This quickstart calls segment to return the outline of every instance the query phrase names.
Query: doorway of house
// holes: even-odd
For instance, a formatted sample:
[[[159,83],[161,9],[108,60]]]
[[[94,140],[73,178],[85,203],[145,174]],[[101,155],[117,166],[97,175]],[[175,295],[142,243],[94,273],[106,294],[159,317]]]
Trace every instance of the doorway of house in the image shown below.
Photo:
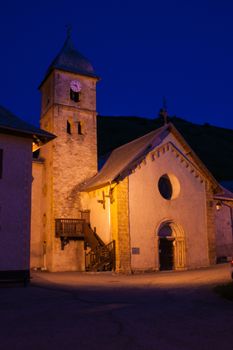
[[[158,233],[159,239],[159,262],[160,270],[173,270],[174,266],[174,239],[172,228],[170,224],[171,223],[165,223],[165,224],[161,226]]]
[[[174,239],[172,238],[168,238],[164,237],[166,238],[160,238],[159,241],[159,254],[160,270],[173,270],[174,264],[174,252],[173,243]]]
[[[184,269],[186,260],[185,247],[185,239],[184,232],[181,226],[169,220],[170,221],[163,222],[159,227],[157,232],[158,238],[158,246],[159,268],[161,270],[175,270]]]

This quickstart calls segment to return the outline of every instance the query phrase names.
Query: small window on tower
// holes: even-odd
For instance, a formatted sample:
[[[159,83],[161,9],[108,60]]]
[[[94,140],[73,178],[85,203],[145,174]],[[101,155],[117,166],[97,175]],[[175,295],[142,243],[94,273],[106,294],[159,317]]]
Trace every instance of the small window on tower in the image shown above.
[[[78,130],[78,134],[81,135],[83,134],[82,126],[82,122],[79,121],[77,125]]]
[[[67,121],[67,124],[66,129],[68,134],[71,134],[71,125],[69,121]]]

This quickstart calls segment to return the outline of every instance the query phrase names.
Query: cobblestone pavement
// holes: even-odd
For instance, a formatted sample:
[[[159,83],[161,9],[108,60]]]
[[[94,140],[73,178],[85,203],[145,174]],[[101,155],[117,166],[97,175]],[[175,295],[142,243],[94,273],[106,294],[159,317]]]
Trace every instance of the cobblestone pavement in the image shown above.
[[[178,350],[213,350],[217,349],[232,350],[233,346],[233,302],[222,299],[212,291],[214,285],[230,281],[230,273],[228,264],[223,264],[214,267],[192,271],[136,274],[127,276],[111,273],[58,273],[36,272],[32,273],[32,284],[26,288],[19,286],[2,286],[0,290],[0,349],[44,349],[79,349],[114,349]]]

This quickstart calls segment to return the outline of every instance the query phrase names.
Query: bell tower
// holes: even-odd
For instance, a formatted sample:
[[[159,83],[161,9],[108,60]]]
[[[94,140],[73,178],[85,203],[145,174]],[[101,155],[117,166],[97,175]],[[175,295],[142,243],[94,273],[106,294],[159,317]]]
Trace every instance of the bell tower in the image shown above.
[[[56,139],[41,149],[41,157],[45,160],[43,193],[45,204],[45,211],[43,217],[43,221],[45,236],[45,252],[47,268],[51,271],[81,271],[85,269],[84,262],[84,241],[77,238],[69,240],[65,237],[58,237],[55,226],[55,221],[62,226],[66,218],[71,226],[75,225],[71,219],[80,219],[82,208],[79,187],[82,182],[97,173],[97,147],[96,124],[96,84],[98,79],[90,62],[76,50],[73,43],[69,32],[61,50],[50,65],[44,78],[39,88],[42,96],[40,127],[56,135]]]

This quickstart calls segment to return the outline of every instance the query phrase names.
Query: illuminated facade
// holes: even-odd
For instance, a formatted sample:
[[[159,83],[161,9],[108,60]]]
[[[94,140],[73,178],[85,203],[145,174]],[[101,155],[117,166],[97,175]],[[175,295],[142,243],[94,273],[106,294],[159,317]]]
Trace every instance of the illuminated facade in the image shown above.
[[[54,271],[114,270],[123,272],[173,269],[177,270],[207,266],[216,261],[216,202],[220,199],[216,196],[222,193],[221,201],[225,201],[225,194],[220,186],[172,124],[166,124],[161,128],[114,150],[101,171],[97,174],[96,116],[96,83],[98,79],[89,61],[76,51],[69,36],[62,49],[49,68],[40,88],[42,94],[41,127],[57,136],[55,140],[41,148],[40,158],[34,161],[33,166],[31,253],[31,267],[38,267]],[[232,197],[230,193],[228,200],[231,207]]]
[[[205,266],[215,262],[216,253],[214,215],[216,210],[214,203],[214,192],[219,191],[219,185],[208,171],[196,157],[182,137],[172,125],[169,124],[115,150],[112,154],[99,174],[87,182],[84,186],[84,190],[88,192],[86,196],[86,205],[90,210],[91,225],[96,226],[97,232],[102,232],[105,241],[116,240],[116,266],[118,271],[141,270],[173,269],[177,270]],[[105,206],[103,206],[103,197],[105,201]]]
[[[84,241],[81,234],[72,237],[67,245],[67,235],[55,237],[55,221],[61,219],[80,219],[86,214],[82,212],[79,184],[97,173],[96,110],[96,83],[98,78],[95,74],[91,65],[84,57],[75,50],[69,35],[61,51],[50,66],[44,79],[40,86],[42,102],[40,123],[42,128],[55,134],[57,138],[52,142],[41,149],[40,160],[34,162],[33,171],[36,178],[40,181],[40,185],[32,189],[35,199],[32,210],[32,227],[31,260],[32,265],[37,266],[45,265],[51,271],[73,270],[84,270]],[[75,226],[75,222],[69,221],[70,227]],[[37,201],[40,197],[40,204],[38,209]]]

